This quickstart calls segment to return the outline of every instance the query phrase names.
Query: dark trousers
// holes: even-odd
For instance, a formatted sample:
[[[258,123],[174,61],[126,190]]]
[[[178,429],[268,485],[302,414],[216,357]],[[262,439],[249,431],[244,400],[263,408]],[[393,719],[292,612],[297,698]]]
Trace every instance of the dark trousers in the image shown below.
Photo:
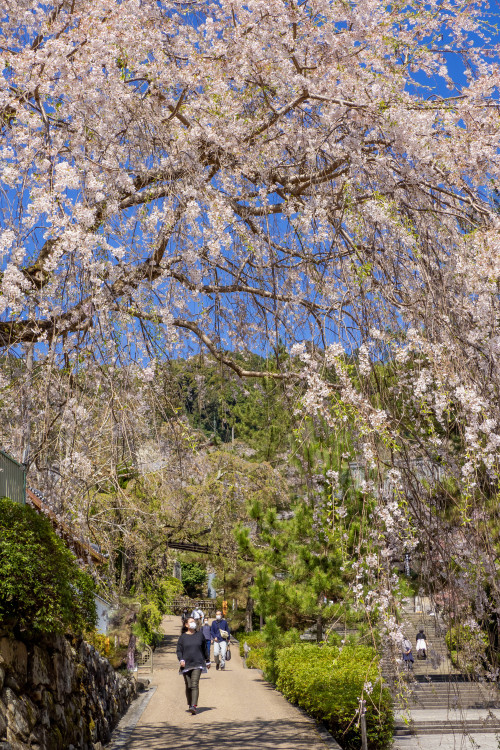
[[[208,656],[210,657],[211,640],[210,639],[206,639],[207,649]]]
[[[188,706],[197,706],[199,694],[199,682],[201,673],[201,669],[193,669],[183,674],[185,685],[185,689]]]

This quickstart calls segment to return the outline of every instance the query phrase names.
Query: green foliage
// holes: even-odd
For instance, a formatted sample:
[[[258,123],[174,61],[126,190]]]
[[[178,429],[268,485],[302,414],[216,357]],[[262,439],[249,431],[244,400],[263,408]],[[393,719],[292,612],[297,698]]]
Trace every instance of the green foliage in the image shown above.
[[[146,644],[152,646],[156,646],[161,640],[162,636],[160,632],[160,627],[162,619],[162,614],[154,602],[147,602],[142,605],[135,624],[134,629],[135,634]]]
[[[294,518],[279,521],[275,508],[265,509],[258,503],[254,503],[249,514],[258,526],[258,542],[254,544],[247,529],[239,528],[236,533],[241,554],[247,559],[254,558],[254,583],[251,594],[255,600],[257,611],[267,619],[275,615],[278,626],[283,629],[298,625],[303,626],[313,624],[320,616],[325,620],[339,613],[339,606],[343,607],[347,594],[342,578],[342,559],[337,542],[337,531],[330,535],[318,534],[314,509],[302,501],[293,506]]]
[[[261,669],[265,674],[267,665],[267,661],[264,649],[256,649],[249,652],[247,659],[246,664],[248,668],[257,669]]]
[[[291,505],[293,517],[280,517],[276,508],[265,508],[259,501],[249,502],[248,512],[253,524],[251,530],[247,521],[235,530],[240,556],[251,572],[252,587],[249,592],[255,603],[255,610],[268,621],[272,615],[280,628],[316,626],[320,637],[325,626],[332,622],[345,624],[359,604],[352,593],[353,574],[348,560],[356,559],[370,551],[372,543],[369,536],[370,516],[374,508],[374,499],[366,497],[354,487],[347,457],[353,452],[352,436],[333,434],[326,423],[305,419],[295,434],[295,448],[290,461],[301,476],[299,495]]]
[[[471,644],[478,644],[486,646],[488,642],[487,635],[478,628],[473,628],[468,625],[458,625],[448,630],[445,637],[447,648],[450,650],[460,650],[465,648]]]
[[[262,631],[254,631],[250,633],[241,634],[239,643],[240,655],[244,657],[244,646],[245,640],[250,649],[246,664],[248,668],[257,668],[263,670],[265,676],[269,681],[274,683],[277,677],[276,666],[276,660],[279,649],[300,643],[300,635],[298,630],[294,628],[283,632],[278,626],[275,618],[270,617]]]
[[[185,592],[188,596],[193,597],[200,596],[201,590],[207,579],[206,569],[197,563],[182,563],[182,581]]]
[[[183,593],[184,589],[183,583],[178,579],[172,576],[167,576],[155,582],[154,587],[150,588],[149,595],[154,602],[162,615],[169,614],[173,614],[170,605],[171,600],[179,596]]]
[[[0,499],[0,622],[9,622],[19,629],[33,634],[50,633],[63,633],[70,630],[79,635],[83,630],[94,628],[97,619],[94,596],[94,583],[91,577],[79,568],[75,557],[53,531],[48,519],[39,515],[32,507],[19,505],[7,499]]]
[[[488,645],[488,636],[478,627],[472,627],[468,625],[458,625],[448,630],[445,637],[447,647],[450,653],[453,664],[462,669],[469,672],[476,671],[482,667],[483,662],[486,658],[486,652]]]
[[[275,684],[277,677],[277,656],[280,649],[296,644],[300,643],[300,636],[299,631],[294,628],[284,632],[279,627],[274,617],[270,617],[267,621],[263,630],[263,634],[265,643],[264,655],[265,661],[265,678]]]
[[[252,650],[264,649],[266,644],[263,632],[261,631],[254,631],[247,633],[241,633],[239,636],[239,648],[240,656],[243,657],[244,655],[244,645],[245,641]]]
[[[180,359],[160,369],[158,374],[172,407],[172,414],[179,412],[185,413],[193,427],[204,431],[218,442],[227,443],[231,441],[233,433],[236,440],[244,441],[255,453],[257,460],[273,461],[279,453],[289,448],[293,410],[285,403],[283,385],[270,379],[247,380],[244,384],[228,370],[199,357],[187,361]],[[276,371],[276,356],[265,359],[257,355],[233,356],[244,367],[257,371]],[[279,355],[282,362],[287,355],[282,351]]]
[[[365,646],[345,647],[341,650],[335,647],[301,644],[279,650],[276,661],[277,675],[277,688],[291,701],[299,705],[312,715],[326,723],[344,750],[358,750],[361,745],[360,729],[357,725],[357,712],[361,696],[366,700],[368,747],[372,750],[383,750],[391,745],[394,725],[391,696],[388,689],[383,687],[378,672],[378,656],[373,648]]]

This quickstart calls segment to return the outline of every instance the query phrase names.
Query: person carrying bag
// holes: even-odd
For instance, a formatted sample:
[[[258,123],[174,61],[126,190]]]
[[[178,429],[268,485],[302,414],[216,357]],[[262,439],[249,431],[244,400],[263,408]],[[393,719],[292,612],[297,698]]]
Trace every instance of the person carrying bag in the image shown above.
[[[214,658],[216,666],[216,670],[224,670],[225,668],[226,655],[230,642],[230,629],[226,619],[224,619],[220,610],[216,611],[216,618],[212,623],[210,631],[214,646]]]

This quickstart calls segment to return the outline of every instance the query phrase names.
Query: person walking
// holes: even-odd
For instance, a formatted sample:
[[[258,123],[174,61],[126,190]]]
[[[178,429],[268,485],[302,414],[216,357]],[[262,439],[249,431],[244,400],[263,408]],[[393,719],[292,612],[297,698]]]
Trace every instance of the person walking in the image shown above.
[[[205,618],[201,629],[204,637],[206,641],[206,646],[208,655],[210,655],[211,639],[211,632],[210,625],[207,618]]]
[[[230,642],[230,629],[226,619],[224,619],[220,610],[217,610],[216,614],[216,618],[212,623],[210,630],[212,640],[214,644],[214,659],[216,666],[216,670],[224,670],[225,668],[226,653]]]
[[[192,612],[191,616],[195,621],[197,626],[197,630],[200,630],[204,619],[204,614],[200,607],[195,607]]]
[[[189,617],[189,612],[187,607],[184,607],[184,608],[181,615],[181,633],[186,631],[187,627],[186,624]]]
[[[412,645],[410,641],[404,636],[402,643],[402,655],[403,661],[408,671],[411,671],[413,668],[414,658],[412,652]]]
[[[426,659],[426,649],[427,651],[426,637],[422,627],[417,634],[416,639],[416,646],[417,658],[421,658]]]
[[[197,707],[199,696],[199,682],[202,671],[205,673],[210,667],[210,657],[205,638],[202,632],[196,630],[196,623],[194,619],[190,617],[187,621],[187,631],[180,636],[177,643],[177,657],[179,661],[179,670],[184,676],[186,698],[188,703],[188,709],[194,716],[197,712]]]

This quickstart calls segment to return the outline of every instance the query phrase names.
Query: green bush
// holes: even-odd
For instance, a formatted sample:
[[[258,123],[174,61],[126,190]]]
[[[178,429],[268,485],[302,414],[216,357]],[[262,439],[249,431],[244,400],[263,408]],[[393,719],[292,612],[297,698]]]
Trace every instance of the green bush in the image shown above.
[[[488,645],[488,637],[480,628],[472,628],[468,625],[458,625],[448,630],[445,637],[447,647],[449,651],[452,662],[455,666],[469,672],[477,671],[481,671],[486,657],[486,653]]]
[[[264,675],[270,682],[275,683],[277,678],[277,656],[280,650],[289,646],[300,643],[300,635],[297,629],[293,628],[287,631],[282,631],[279,627],[274,617],[269,617],[264,627],[263,632],[265,642],[264,655],[265,662]]]
[[[75,557],[54,532],[49,520],[30,507],[17,504],[3,497],[0,501],[0,622],[9,622],[13,627],[31,634],[44,634],[63,633],[70,630],[77,634],[94,628],[97,621],[94,594],[95,587],[91,576],[80,569]]]
[[[206,569],[197,563],[182,563],[182,581],[186,595],[193,598],[200,595],[201,590],[207,579]]]
[[[160,632],[160,627],[162,619],[162,614],[154,602],[144,602],[140,609],[134,629],[135,634],[146,644],[152,646],[158,645],[162,639],[162,635]]]
[[[263,630],[249,633],[243,633],[239,635],[239,645],[240,655],[244,657],[244,646],[245,640],[251,649],[247,658],[246,664],[248,668],[255,668],[263,670],[266,679],[274,683],[276,680],[276,657],[279,649],[287,647],[293,644],[300,643],[300,635],[298,630],[294,628],[284,632],[278,627],[274,618],[269,618]]]
[[[153,599],[162,615],[169,614],[173,614],[169,605],[169,602],[182,594],[184,589],[182,582],[177,578],[168,576],[157,582],[150,593],[150,597]]]
[[[341,746],[346,750],[358,750],[361,745],[360,729],[356,724],[359,698],[363,695],[366,701],[368,746],[371,750],[383,750],[391,745],[394,725],[391,696],[388,689],[382,686],[378,672],[378,657],[373,648],[365,646],[348,646],[341,650],[335,647],[301,644],[279,650],[276,657],[277,687],[287,699],[299,705],[312,715],[326,723]],[[370,693],[364,688],[369,684]]]
[[[266,644],[264,636],[262,631],[250,631],[252,632],[239,634],[239,646],[240,656],[243,657],[244,655],[244,646],[245,640],[252,650],[259,649],[263,649]]]
[[[482,651],[488,646],[488,639],[486,634],[478,628],[472,628],[468,625],[459,625],[449,629],[446,634],[445,638],[447,647],[450,651],[454,650],[459,651],[470,647],[474,647]]]
[[[256,649],[250,651],[246,661],[246,665],[248,668],[259,669],[266,673],[267,662],[264,649]]]

